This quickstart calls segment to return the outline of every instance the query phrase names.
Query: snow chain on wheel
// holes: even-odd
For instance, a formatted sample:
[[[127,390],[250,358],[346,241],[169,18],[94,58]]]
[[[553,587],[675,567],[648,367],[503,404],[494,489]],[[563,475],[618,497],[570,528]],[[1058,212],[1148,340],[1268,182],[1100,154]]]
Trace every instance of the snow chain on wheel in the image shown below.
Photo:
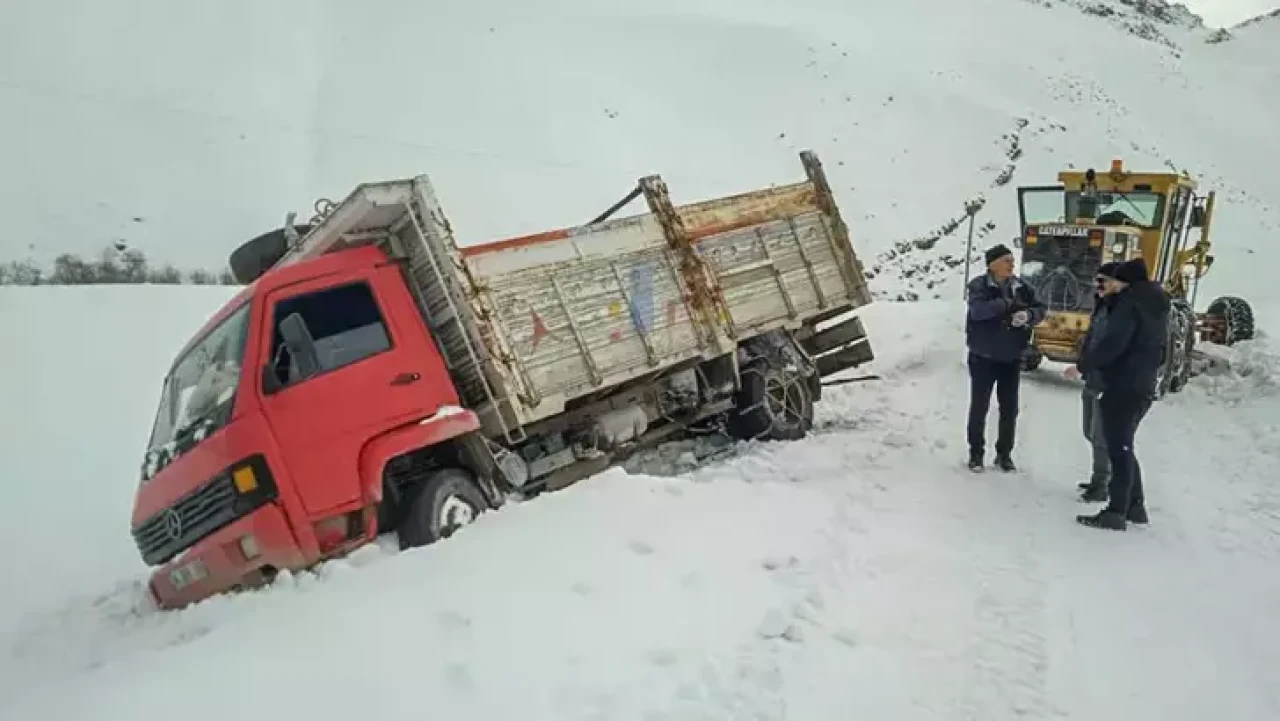
[[[401,549],[405,549],[427,545],[450,536],[463,526],[467,525],[489,507],[482,492],[470,473],[458,468],[446,468],[432,472],[415,492],[397,530]]]
[[[1222,320],[1226,326],[1223,344],[1229,346],[1239,341],[1253,339],[1255,330],[1255,322],[1252,308],[1246,300],[1233,296],[1222,296],[1215,299],[1207,308],[1205,315]]]
[[[740,374],[741,388],[736,399],[736,407],[728,427],[732,435],[740,440],[795,440],[805,437],[813,424],[814,409],[808,380],[799,374],[758,358],[743,367]]]
[[[1169,314],[1169,336],[1166,353],[1171,354],[1174,359],[1167,371],[1161,370],[1168,376],[1167,385],[1167,392],[1174,393],[1180,392],[1190,379],[1192,363],[1191,356],[1195,340],[1195,313],[1185,301],[1174,301]],[[1159,376],[1159,382],[1162,388],[1160,395],[1164,394],[1165,379]]]

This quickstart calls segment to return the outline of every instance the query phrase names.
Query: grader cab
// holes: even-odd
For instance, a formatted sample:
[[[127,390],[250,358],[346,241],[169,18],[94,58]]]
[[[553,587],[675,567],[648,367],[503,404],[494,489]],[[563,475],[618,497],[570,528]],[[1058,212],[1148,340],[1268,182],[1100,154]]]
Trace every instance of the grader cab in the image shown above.
[[[1127,172],[1120,160],[1113,160],[1107,173],[1100,174],[1093,170],[1059,172],[1059,185],[1018,187],[1021,234],[1014,242],[1022,249],[1021,273],[1048,305],[1047,319],[1035,329],[1032,344],[1023,360],[1024,370],[1033,370],[1045,359],[1074,364],[1089,326],[1095,298],[1095,274],[1103,263],[1143,257],[1154,280],[1162,283],[1174,302],[1169,320],[1169,338],[1159,383],[1159,395],[1180,391],[1192,374],[1196,339],[1226,346],[1253,337],[1253,311],[1245,300],[1232,296],[1217,297],[1202,314],[1193,311],[1199,282],[1213,263],[1209,239],[1216,193],[1197,194],[1197,183],[1186,174]]]

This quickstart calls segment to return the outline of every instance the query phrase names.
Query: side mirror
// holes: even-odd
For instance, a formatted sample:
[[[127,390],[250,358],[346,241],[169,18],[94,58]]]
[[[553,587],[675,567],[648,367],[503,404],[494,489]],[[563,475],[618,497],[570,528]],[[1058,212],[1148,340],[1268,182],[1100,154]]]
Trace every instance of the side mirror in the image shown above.
[[[319,357],[314,340],[300,314],[294,312],[285,317],[280,323],[279,330],[285,346],[289,352],[293,363],[297,369],[299,379],[306,379],[318,373],[320,369]]]
[[[1190,222],[1191,228],[1203,228],[1204,226],[1206,215],[1205,210],[1203,206],[1194,206],[1191,211]]]

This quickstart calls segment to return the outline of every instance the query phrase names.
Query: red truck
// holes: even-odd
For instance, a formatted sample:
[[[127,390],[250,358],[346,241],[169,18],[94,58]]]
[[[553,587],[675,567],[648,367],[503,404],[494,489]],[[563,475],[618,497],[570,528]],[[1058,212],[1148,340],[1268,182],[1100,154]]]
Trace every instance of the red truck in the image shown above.
[[[246,286],[192,337],[166,374],[134,504],[131,531],[143,561],[154,568],[149,591],[162,609],[180,607],[218,593],[262,585],[283,569],[297,572],[394,532],[405,549],[442,539],[515,492],[527,496],[566,486],[620,462],[636,450],[698,430],[717,429],[739,439],[797,439],[809,432],[823,377],[872,359],[866,332],[854,311],[872,300],[819,159],[806,150],[804,182],[675,207],[660,176],[645,176],[628,196],[589,224],[460,248],[426,176],[358,185],[342,202],[322,208],[308,224],[288,223],[241,246],[231,257],[232,269]],[[641,196],[648,212],[612,219],[624,205]]]

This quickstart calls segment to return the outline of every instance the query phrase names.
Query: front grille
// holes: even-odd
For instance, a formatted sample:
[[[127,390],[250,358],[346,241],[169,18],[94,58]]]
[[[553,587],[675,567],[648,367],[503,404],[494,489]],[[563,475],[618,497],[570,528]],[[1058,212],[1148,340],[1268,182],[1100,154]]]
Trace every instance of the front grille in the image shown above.
[[[261,506],[275,497],[276,491],[273,480],[267,471],[265,460],[260,456],[255,456],[246,462],[254,471],[259,484],[258,489],[249,494],[240,494],[236,491],[229,468],[219,473],[211,480],[182,497],[172,505],[148,518],[132,530],[134,541],[145,563],[152,565],[163,564],[204,538]],[[239,463],[234,468],[247,464]]]
[[[1040,236],[1034,244],[1026,245],[1023,250],[1022,267],[1024,280],[1034,287],[1038,296],[1051,311],[1070,311],[1091,312],[1094,304],[1094,278],[1102,260],[1102,247],[1090,247],[1087,237],[1068,237]]]

